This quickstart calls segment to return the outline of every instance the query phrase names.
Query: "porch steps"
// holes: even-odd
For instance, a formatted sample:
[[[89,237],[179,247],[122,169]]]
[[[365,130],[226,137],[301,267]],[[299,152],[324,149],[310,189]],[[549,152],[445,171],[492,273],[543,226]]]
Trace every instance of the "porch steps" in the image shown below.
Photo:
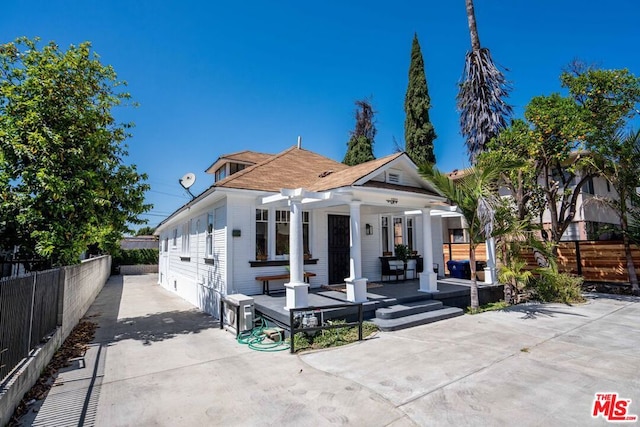
[[[376,317],[371,320],[374,323],[383,331],[394,331],[430,323],[463,315],[464,311],[460,308],[443,306],[441,302],[437,301],[436,304],[410,304],[398,305],[387,307],[387,310],[383,309],[376,310]]]
[[[379,308],[375,311],[376,317],[380,319],[392,319],[435,310],[442,309],[443,305],[441,301],[435,300],[419,301],[395,304],[387,307]]]

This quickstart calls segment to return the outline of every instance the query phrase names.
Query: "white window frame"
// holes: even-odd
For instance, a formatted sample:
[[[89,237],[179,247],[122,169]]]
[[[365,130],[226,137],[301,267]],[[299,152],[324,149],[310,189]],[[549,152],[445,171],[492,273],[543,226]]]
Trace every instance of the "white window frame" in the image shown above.
[[[206,238],[205,239],[205,258],[211,259],[214,255],[214,211],[209,211],[211,212],[207,212],[207,219],[205,233]]]
[[[267,260],[274,260],[283,259],[286,254],[282,251],[279,255],[277,252],[277,224],[287,224],[290,231],[290,211],[286,209],[266,208],[255,207],[254,211],[257,215],[257,211],[266,211],[267,217],[267,221],[263,220],[264,216],[262,214],[260,220],[254,215],[254,232],[257,233],[256,222],[267,223]],[[303,249],[310,254],[312,245],[311,211],[302,211],[303,240],[304,240],[304,229],[307,228],[308,241],[306,247],[303,242]],[[254,256],[257,256],[257,244],[254,233]],[[288,241],[286,245],[288,248]]]
[[[384,224],[386,219],[387,229],[387,239],[386,246],[383,240],[384,233],[381,232],[381,238],[380,242],[381,248],[381,253],[385,253],[385,245],[388,252],[395,254],[396,237],[395,228],[396,220],[400,218],[402,225],[402,244],[407,245],[409,244],[409,233],[411,233],[411,239],[414,245],[417,245],[416,217],[412,215],[382,215],[380,218],[381,230],[385,227]],[[415,246],[410,249],[415,252],[418,250]],[[407,224],[411,222],[411,227]]]
[[[191,219],[189,221],[183,224],[182,227],[181,251],[181,255],[185,257],[190,256],[190,245],[191,223]]]

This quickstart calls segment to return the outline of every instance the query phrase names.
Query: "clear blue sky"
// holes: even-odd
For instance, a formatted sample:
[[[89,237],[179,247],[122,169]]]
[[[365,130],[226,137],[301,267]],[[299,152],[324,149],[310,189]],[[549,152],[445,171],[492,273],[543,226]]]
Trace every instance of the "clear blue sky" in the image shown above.
[[[354,127],[354,100],[372,96],[378,132],[374,148],[377,158],[394,153],[394,138],[403,145],[404,103],[412,37],[417,31],[421,45],[432,106],[430,113],[438,137],[434,144],[438,168],[447,171],[469,164],[459,131],[455,99],[469,40],[464,0],[430,1],[329,0],[320,2],[302,1],[204,1],[38,0],[4,2],[0,16],[0,42],[9,42],[19,36],[39,37],[45,42],[53,39],[62,47],[90,40],[103,63],[113,66],[140,107],[116,110],[119,120],[135,122],[127,160],[149,175],[148,201],[156,206],[147,216],[152,226],[190,199],[177,183],[185,172],[195,172],[198,179],[192,190],[198,194],[214,181],[203,171],[222,154],[244,150],[277,153],[295,144],[298,135],[303,136],[303,147],[339,161],[344,157],[349,131]],[[496,62],[509,69],[507,76],[514,88],[510,99],[518,117],[531,97],[560,91],[558,77],[563,67],[576,58],[607,68],[626,68],[640,76],[640,6],[637,0],[511,0],[475,0],[475,7],[481,44],[490,49]]]

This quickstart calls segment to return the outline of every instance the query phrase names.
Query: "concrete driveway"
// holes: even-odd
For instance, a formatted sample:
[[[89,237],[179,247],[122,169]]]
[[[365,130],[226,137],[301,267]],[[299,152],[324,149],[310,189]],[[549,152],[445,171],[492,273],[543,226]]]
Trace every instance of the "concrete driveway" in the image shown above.
[[[618,393],[619,399],[631,399],[628,414],[640,415],[640,326],[640,300],[636,298],[590,296],[587,304],[572,307],[556,304],[519,306],[512,310],[461,317],[397,332],[382,333],[359,344],[295,356],[287,352],[271,353],[256,352],[236,342],[233,334],[219,330],[216,321],[156,284],[157,276],[113,276],[87,314],[101,326],[86,356],[60,375],[48,398],[24,421],[24,425],[174,426],[327,425],[385,426],[468,425],[514,425],[521,426],[578,425],[582,426],[607,424],[603,417],[591,418],[594,397],[597,392]]]

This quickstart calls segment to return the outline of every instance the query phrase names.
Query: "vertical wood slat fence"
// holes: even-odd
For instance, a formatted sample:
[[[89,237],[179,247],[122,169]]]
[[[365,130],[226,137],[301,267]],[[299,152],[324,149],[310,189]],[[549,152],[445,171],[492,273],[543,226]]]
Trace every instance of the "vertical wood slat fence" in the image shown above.
[[[559,243],[557,263],[559,271],[582,276],[585,281],[604,282],[629,282],[623,243],[619,241],[567,241]],[[469,243],[444,243],[443,248],[445,263],[450,259],[457,260],[469,259]],[[632,244],[632,256],[636,270],[640,273],[640,248]],[[528,266],[533,269],[536,265],[532,251],[521,253]],[[476,250],[477,260],[486,260],[486,250],[484,244],[479,244]]]
[[[62,287],[64,283],[64,273],[62,269],[56,269],[34,273],[20,277],[0,280],[0,382],[46,337],[52,333],[61,322],[59,314],[60,299],[62,295]]]

